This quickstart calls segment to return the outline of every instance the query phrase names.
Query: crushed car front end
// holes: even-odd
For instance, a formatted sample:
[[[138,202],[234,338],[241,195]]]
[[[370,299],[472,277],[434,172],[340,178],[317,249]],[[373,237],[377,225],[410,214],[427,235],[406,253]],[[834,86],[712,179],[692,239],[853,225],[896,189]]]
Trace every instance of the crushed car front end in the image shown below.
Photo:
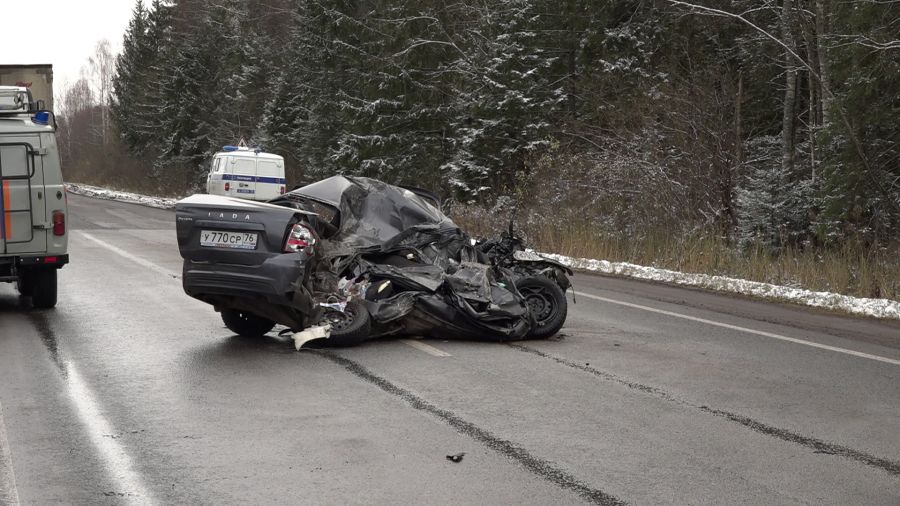
[[[295,332],[295,343],[327,335],[329,345],[350,345],[385,335],[409,335],[501,341],[548,337],[558,332],[566,318],[567,273],[543,259],[529,262],[515,256],[523,253],[524,243],[518,238],[478,245],[446,216],[428,195],[368,178],[336,176],[297,189],[264,204],[224,197],[197,195],[180,201],[176,206],[179,248],[185,261],[184,288],[189,295],[217,307],[229,329],[241,335],[262,335],[279,322]]]

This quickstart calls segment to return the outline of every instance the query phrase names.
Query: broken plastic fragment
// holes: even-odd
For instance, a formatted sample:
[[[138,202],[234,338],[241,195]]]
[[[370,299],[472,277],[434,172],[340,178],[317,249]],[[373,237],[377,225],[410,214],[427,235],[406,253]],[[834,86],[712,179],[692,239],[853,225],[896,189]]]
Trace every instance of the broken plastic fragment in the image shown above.
[[[323,325],[321,326],[316,326],[310,327],[300,332],[295,333],[292,337],[295,343],[296,350],[299,351],[307,344],[311,341],[318,339],[322,339],[330,337],[331,331],[331,325]]]
[[[343,302],[320,303],[319,305],[322,307],[334,310],[342,313],[345,312],[347,301],[341,301]]]

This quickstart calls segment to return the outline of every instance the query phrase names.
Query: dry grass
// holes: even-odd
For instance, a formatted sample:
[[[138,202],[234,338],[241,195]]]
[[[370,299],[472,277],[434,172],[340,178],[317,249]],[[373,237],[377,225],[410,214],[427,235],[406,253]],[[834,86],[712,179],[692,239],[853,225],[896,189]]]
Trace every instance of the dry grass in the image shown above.
[[[525,224],[523,230],[530,246],[539,250],[572,256],[633,263],[692,273],[713,274],[814,290],[834,292],[854,296],[900,300],[900,245],[868,251],[851,243],[835,250],[789,249],[774,257],[760,248],[743,251],[738,250],[714,233],[696,233],[683,238],[664,231],[653,231],[638,238],[598,234],[595,228],[579,219],[557,220],[557,225]],[[502,219],[482,209],[463,207],[451,211],[454,221],[475,236],[493,236],[506,226]]]

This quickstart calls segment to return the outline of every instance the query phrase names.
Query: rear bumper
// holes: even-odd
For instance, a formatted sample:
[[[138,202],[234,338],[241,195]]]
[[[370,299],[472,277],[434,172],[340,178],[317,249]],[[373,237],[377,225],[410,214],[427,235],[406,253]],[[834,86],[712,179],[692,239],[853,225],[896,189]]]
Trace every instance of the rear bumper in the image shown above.
[[[37,256],[33,255],[13,255],[0,257],[0,282],[8,282],[17,280],[17,271],[21,269],[28,269],[41,267],[52,268],[60,268],[69,262],[69,254],[53,255],[43,255]]]
[[[17,260],[17,265],[21,267],[44,266],[52,266],[61,267],[69,262],[69,254],[64,254],[62,255],[27,256],[20,256]]]
[[[268,259],[262,264],[255,266],[200,262],[185,259],[183,277],[183,288],[188,295],[213,304],[225,297],[232,297],[242,299],[264,299],[272,304],[288,306],[292,305],[293,293],[297,282],[305,275],[306,265],[299,254],[282,254]]]

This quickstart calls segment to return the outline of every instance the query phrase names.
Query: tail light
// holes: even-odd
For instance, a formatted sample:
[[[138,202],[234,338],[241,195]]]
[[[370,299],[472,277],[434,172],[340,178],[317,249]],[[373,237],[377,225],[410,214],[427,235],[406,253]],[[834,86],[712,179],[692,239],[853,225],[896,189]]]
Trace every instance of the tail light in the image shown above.
[[[283,195],[285,192],[285,186],[280,186],[280,188],[279,193]]]
[[[53,234],[56,236],[61,236],[65,235],[66,231],[65,218],[65,214],[61,211],[54,211],[52,216]]]
[[[283,250],[284,252],[289,253],[302,251],[314,245],[316,241],[315,237],[312,231],[306,226],[298,223],[293,225],[287,237]],[[307,252],[311,255],[311,250]]]
[[[224,191],[228,192],[229,190],[230,192],[230,184],[229,182],[225,182],[224,187]]]

